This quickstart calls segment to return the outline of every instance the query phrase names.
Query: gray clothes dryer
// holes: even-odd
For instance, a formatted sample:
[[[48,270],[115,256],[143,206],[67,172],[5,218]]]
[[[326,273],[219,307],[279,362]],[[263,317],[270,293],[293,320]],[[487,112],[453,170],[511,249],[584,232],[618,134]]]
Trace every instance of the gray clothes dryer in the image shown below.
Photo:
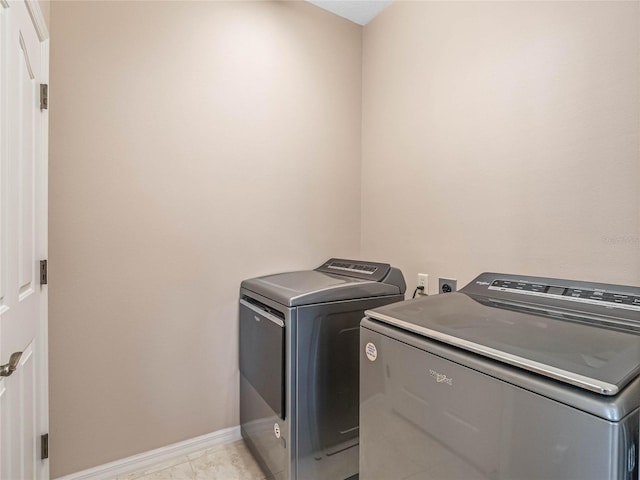
[[[243,281],[240,290],[239,339],[240,387],[240,418],[242,435],[252,453],[269,479],[296,480],[343,480],[357,475],[359,459],[358,438],[359,376],[359,324],[365,310],[403,300],[406,287],[402,273],[388,264],[337,259],[331,259],[314,270],[276,274]]]
[[[360,480],[636,480],[638,476],[638,430],[640,399],[640,288],[634,287],[492,273],[482,274],[459,292],[402,302],[368,311],[361,324]]]

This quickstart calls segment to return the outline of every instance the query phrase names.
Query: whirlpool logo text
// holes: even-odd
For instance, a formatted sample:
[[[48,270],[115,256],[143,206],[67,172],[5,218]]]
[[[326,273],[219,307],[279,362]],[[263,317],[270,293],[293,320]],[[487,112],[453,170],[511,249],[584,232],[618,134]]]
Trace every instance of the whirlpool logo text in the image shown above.
[[[450,386],[453,386],[453,379],[432,369],[430,369],[429,372],[431,377],[435,378],[438,384],[439,383],[444,383]]]

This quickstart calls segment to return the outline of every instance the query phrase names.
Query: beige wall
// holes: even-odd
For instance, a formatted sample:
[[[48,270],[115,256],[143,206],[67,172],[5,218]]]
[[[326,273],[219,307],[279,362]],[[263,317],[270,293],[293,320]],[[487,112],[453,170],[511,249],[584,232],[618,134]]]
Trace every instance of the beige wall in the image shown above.
[[[640,2],[414,2],[396,1],[363,30],[363,104],[362,257],[388,260],[402,267],[411,288],[418,272],[430,273],[430,290],[437,292],[437,276],[453,277],[461,287],[482,271],[498,271],[640,285]]]
[[[361,28],[302,2],[53,2],[51,6],[50,206],[50,364],[51,468],[52,478],[238,424],[237,299],[240,280],[257,275],[318,266],[330,256],[358,257],[360,236]]]

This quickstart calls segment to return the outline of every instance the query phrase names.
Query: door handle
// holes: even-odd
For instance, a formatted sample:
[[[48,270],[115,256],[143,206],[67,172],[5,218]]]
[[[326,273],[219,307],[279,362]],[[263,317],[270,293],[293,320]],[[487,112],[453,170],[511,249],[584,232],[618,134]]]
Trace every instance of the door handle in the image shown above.
[[[22,352],[14,352],[10,357],[9,363],[4,365],[0,366],[0,377],[7,377],[11,375],[16,369],[22,355]]]

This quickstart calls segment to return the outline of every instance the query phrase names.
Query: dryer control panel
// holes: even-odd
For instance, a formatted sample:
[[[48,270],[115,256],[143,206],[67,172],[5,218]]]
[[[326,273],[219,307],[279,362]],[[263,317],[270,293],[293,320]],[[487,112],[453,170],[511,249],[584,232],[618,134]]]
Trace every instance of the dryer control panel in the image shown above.
[[[317,271],[374,281],[382,281],[388,274],[391,269],[389,264],[373,262],[368,262],[344,259],[332,258],[316,269]]]

